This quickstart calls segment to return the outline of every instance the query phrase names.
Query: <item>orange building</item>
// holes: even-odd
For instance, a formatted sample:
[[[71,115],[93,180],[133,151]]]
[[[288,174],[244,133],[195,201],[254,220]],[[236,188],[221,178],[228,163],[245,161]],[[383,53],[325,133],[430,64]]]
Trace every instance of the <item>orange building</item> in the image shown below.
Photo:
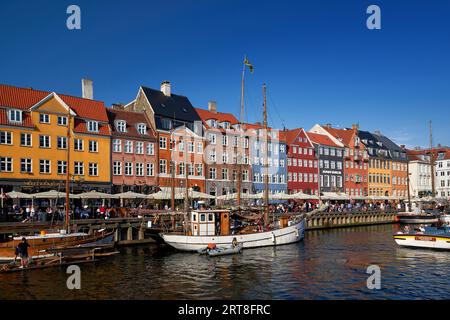
[[[72,192],[82,191],[94,189],[102,191],[110,190],[111,179],[110,156],[110,138],[111,134],[105,107],[102,102],[43,91],[0,85],[0,185],[7,191],[13,190],[31,192],[42,191],[52,189],[65,190],[66,173],[69,169]],[[70,162],[67,164],[67,154],[70,146]],[[70,130],[70,140],[68,140],[68,126]]]

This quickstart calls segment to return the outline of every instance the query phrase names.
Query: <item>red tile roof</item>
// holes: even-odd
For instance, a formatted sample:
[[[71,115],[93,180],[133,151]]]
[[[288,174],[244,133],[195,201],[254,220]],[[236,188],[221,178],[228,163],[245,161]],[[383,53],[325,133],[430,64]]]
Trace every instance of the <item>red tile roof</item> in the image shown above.
[[[30,89],[32,88],[21,88],[0,84],[0,107],[4,107],[15,108],[24,110],[28,110],[49,95],[52,92]],[[65,95],[57,95],[81,118],[104,122],[108,122],[108,119],[105,107],[103,102]]]
[[[7,110],[1,107],[0,112],[0,125],[7,125],[21,127],[25,127],[34,128],[30,113],[26,112],[23,112],[22,115],[23,120],[21,124],[14,123],[10,123],[8,120]]]
[[[331,128],[323,125],[323,129],[327,131],[336,138],[341,141],[344,145],[349,146],[355,133],[355,130],[351,129],[341,129]]]
[[[204,122],[210,119],[214,119],[220,122],[228,122],[232,125],[239,123],[237,119],[233,114],[229,113],[216,112],[212,112],[208,110],[203,109],[195,108],[196,111],[200,117]]]
[[[99,130],[97,133],[93,133],[87,130],[87,127],[86,122],[80,119],[75,119],[74,130],[74,132],[81,133],[92,134],[109,136],[110,134],[110,129],[108,124],[105,124],[99,123]]]
[[[109,120],[110,125],[114,136],[121,136],[141,138],[150,139],[155,139],[155,134],[151,128],[150,122],[147,116],[144,112],[137,112],[121,110],[107,108],[107,113]],[[115,124],[116,120],[123,120],[126,122],[126,126],[127,132],[121,132],[117,131]],[[136,126],[136,125],[140,123],[144,123],[147,127],[147,135],[143,135],[138,132]]]
[[[298,129],[288,130],[285,132],[286,138],[286,143],[289,145],[295,142],[295,140],[299,134],[303,129],[301,128],[296,128]]]
[[[328,136],[320,134],[308,132],[306,133],[311,142],[321,145],[323,145],[335,147],[340,147],[340,146],[333,142]]]

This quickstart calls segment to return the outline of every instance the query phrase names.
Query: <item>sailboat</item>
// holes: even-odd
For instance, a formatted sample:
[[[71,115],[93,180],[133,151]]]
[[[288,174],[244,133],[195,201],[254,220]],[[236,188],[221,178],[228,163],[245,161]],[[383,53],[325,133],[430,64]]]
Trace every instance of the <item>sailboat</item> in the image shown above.
[[[304,215],[295,216],[291,218],[286,217],[282,217],[275,223],[269,225],[268,176],[268,161],[265,161],[265,189],[264,228],[251,230],[245,229],[240,232],[231,232],[231,216],[243,218],[240,205],[242,170],[239,170],[238,179],[238,196],[237,200],[238,208],[238,214],[234,213],[229,210],[198,210],[189,212],[188,222],[185,226],[184,232],[178,233],[161,233],[160,236],[167,244],[181,251],[201,252],[207,249],[212,244],[217,247],[228,248],[235,246],[237,244],[243,248],[253,248],[269,246],[276,246],[298,242],[303,239],[306,225],[306,220]],[[245,58],[242,74],[241,107],[241,119],[243,117],[244,97],[244,82],[246,66],[248,66],[248,60]],[[267,134],[267,111],[265,95],[266,91],[265,84],[263,88],[264,100],[264,132],[267,144],[268,139]],[[267,145],[265,150],[268,150]]]
[[[6,261],[17,260],[16,248],[24,237],[30,245],[28,250],[29,256],[34,259],[50,257],[58,254],[59,251],[71,248],[88,248],[100,245],[113,247],[114,235],[112,231],[108,232],[104,229],[96,231],[91,234],[80,232],[72,233],[70,229],[70,150],[70,141],[71,135],[70,131],[71,117],[71,111],[69,108],[68,113],[67,138],[67,156],[66,179],[66,197],[65,222],[64,229],[57,232],[48,233],[42,230],[40,234],[29,236],[18,236],[13,238],[6,242],[0,243],[0,261]]]

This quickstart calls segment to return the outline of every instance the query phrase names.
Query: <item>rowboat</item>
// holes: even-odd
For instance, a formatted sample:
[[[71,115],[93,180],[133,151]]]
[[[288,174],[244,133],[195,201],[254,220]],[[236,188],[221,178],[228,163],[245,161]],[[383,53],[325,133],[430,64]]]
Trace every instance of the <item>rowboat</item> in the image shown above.
[[[84,247],[102,244],[110,244],[114,241],[114,236],[113,232],[107,232],[104,230],[99,230],[92,234],[82,233],[71,233],[67,234],[63,232],[45,233],[37,235],[21,237],[15,237],[11,240],[0,244],[0,261],[10,261],[16,259],[15,249],[22,240],[22,237],[26,239],[30,246],[28,249],[29,257],[34,259],[48,257],[54,255],[53,251],[70,247]]]
[[[207,250],[207,254],[210,256],[221,256],[226,255],[237,254],[242,252],[243,246],[240,244],[238,244],[238,245],[230,247],[216,247],[215,249]]]
[[[426,228],[421,228],[417,231],[411,231],[399,232],[393,235],[395,241],[398,245],[406,247],[425,248],[433,249],[450,250],[450,227],[444,227],[440,228],[434,227],[424,227]]]

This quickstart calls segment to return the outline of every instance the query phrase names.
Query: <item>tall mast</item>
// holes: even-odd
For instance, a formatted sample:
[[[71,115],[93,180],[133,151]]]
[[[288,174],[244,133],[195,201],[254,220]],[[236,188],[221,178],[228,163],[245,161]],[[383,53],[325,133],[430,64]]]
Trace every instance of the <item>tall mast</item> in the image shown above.
[[[71,120],[71,116],[70,107],[68,110],[67,137],[67,154],[66,175],[66,202],[65,223],[65,229],[68,234],[70,232],[69,228],[70,210],[70,198],[69,194],[70,190],[70,144],[71,135],[70,132]]]
[[[429,156],[430,154],[431,173],[432,194],[431,195],[433,198],[435,195],[435,157],[433,147],[433,143],[432,126],[432,122],[430,119],[429,124],[429,138],[430,143],[429,147],[430,149]]]
[[[245,69],[246,67],[245,62],[245,58],[243,65],[241,85],[241,99],[240,122],[240,139],[238,139],[238,155],[237,159],[238,165],[237,190],[237,204],[238,208],[240,208],[241,202],[241,197],[242,163],[242,157],[241,152],[243,132],[244,114],[245,110],[244,109],[244,95],[245,73]]]
[[[267,114],[266,91],[266,84],[263,84],[263,118],[264,136],[265,150],[264,173],[264,202],[265,206],[264,211],[264,224],[267,225],[269,220],[269,192],[268,183],[269,185],[268,176],[269,167],[268,164],[268,133]]]

